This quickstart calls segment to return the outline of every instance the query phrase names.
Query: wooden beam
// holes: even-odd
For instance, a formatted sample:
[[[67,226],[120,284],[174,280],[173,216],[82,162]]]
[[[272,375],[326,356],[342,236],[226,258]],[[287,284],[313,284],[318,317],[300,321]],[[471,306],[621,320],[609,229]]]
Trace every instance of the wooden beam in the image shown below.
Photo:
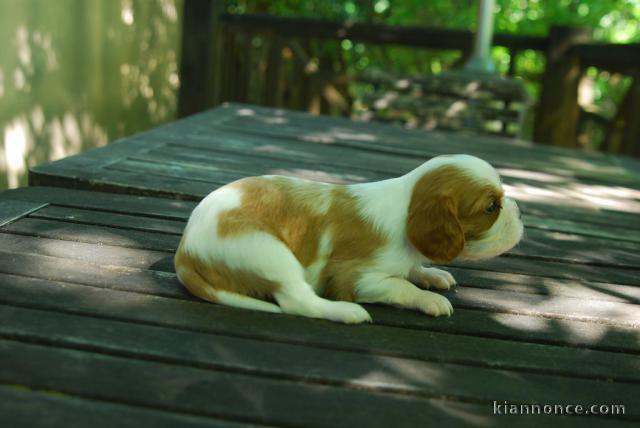
[[[634,79],[618,109],[607,135],[603,149],[606,151],[631,155],[636,157],[640,156],[640,73],[636,73]]]
[[[534,130],[534,140],[538,142],[570,147],[575,147],[577,143],[577,125],[580,111],[577,99],[578,86],[582,73],[581,65],[578,58],[572,49],[575,45],[589,40],[591,36],[588,29],[581,28],[556,26],[551,28],[549,36],[549,48],[547,52],[547,61],[542,81],[542,89],[535,117]]]
[[[184,2],[180,68],[180,87],[178,99],[178,116],[183,117],[206,109],[215,105],[215,72],[216,52],[214,40],[217,29],[217,18],[223,6],[223,0],[190,0]]]
[[[612,72],[630,73],[640,68],[640,43],[626,44],[614,44],[591,43],[587,44],[581,44],[574,47],[575,54],[580,58],[581,63],[587,66],[592,66]]]
[[[351,21],[332,21],[298,17],[288,17],[259,14],[229,14],[225,13],[220,15],[220,21],[227,26],[254,32],[273,32],[282,37],[297,37],[301,39],[312,39],[316,38],[340,40],[347,39],[357,42],[377,44],[394,44],[427,48],[462,50],[471,51],[474,35],[469,31],[420,27],[393,26],[380,24],[358,23]],[[494,45],[507,47],[513,49],[531,49],[543,51],[547,49],[547,38],[536,36],[519,36],[503,34],[495,34],[494,39]]]

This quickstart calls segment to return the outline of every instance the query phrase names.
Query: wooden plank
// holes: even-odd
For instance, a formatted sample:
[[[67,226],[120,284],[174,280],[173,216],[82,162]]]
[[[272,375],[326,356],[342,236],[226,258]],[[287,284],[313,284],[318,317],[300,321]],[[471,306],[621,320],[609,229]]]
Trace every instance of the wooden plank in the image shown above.
[[[562,344],[569,343],[573,346],[624,352],[640,353],[640,332],[636,329],[602,323],[595,324],[579,321],[569,317],[541,318],[534,314],[524,314],[528,306],[520,313],[494,312],[478,304],[471,311],[457,306],[453,319],[434,319],[413,311],[401,311],[386,307],[368,307],[378,324],[469,335],[501,338],[507,340]],[[55,255],[45,256],[35,253],[33,249],[20,248],[20,252],[0,253],[0,272],[22,276],[58,281],[187,300],[196,300],[178,282],[173,269],[172,257],[155,258],[142,249],[136,251],[123,249],[123,258],[114,260],[111,249],[102,245],[90,261],[79,259],[80,254],[73,254],[73,243],[56,246],[44,241],[45,247],[56,250]],[[569,293],[570,297],[588,300],[587,305],[593,305],[593,300],[602,300],[602,294],[584,292],[577,295]],[[457,279],[463,278],[465,286],[490,288],[484,283],[457,275]],[[617,286],[618,295],[626,296],[639,291],[637,287]],[[138,260],[148,260],[149,269],[141,268]],[[547,292],[546,298],[549,302],[557,294]],[[629,304],[628,299],[610,300]],[[490,273],[489,282],[499,274]],[[571,337],[564,335],[565,331],[572,331]],[[582,302],[577,300],[573,304],[579,307]],[[562,288],[560,296],[568,293]],[[496,295],[496,301],[501,302],[500,295]],[[549,278],[540,278],[547,283]]]
[[[357,122],[342,118],[309,115],[305,113],[272,109],[252,105],[228,104],[220,106],[220,110],[228,109],[225,119],[217,121],[211,126],[203,126],[197,133],[210,133],[213,129],[259,136],[286,137],[308,142],[356,147],[366,150],[409,155],[442,154],[460,151],[486,158],[498,165],[506,159],[517,167],[523,158],[527,159],[527,166],[535,165],[534,169],[545,171],[549,169],[555,173],[570,172],[579,177],[599,178],[612,183],[617,180],[636,185],[639,177],[637,160],[595,152],[580,152],[560,147],[538,145],[523,140],[433,131],[428,132],[405,129],[381,124]]]
[[[180,240],[180,236],[116,228],[97,225],[81,225],[44,219],[28,218],[4,227],[3,231],[17,234],[81,242],[171,252],[175,251]],[[591,254],[592,260],[581,259],[582,263],[561,264],[566,260],[573,261],[565,252],[554,248],[551,241],[547,246],[548,250],[545,254],[536,255],[508,254],[490,260],[479,262],[453,262],[451,266],[472,267],[507,272],[534,274],[538,275],[547,269],[551,269],[549,276],[556,276],[557,272],[561,272],[564,278],[580,279],[604,282],[612,281],[632,285],[640,285],[636,269],[617,269],[613,266],[601,264],[595,269],[598,254]],[[575,257],[581,257],[585,255],[576,251]]]
[[[537,229],[569,233],[576,235],[587,236],[609,239],[617,241],[640,243],[640,232],[636,229],[630,228],[620,225],[620,226],[612,224],[602,225],[604,227],[595,227],[569,220],[544,218],[533,215],[523,214],[523,222],[528,229],[537,228]]]
[[[640,245],[636,243],[622,242],[606,239],[568,234],[557,232],[550,232],[533,229],[527,229],[524,237],[515,249],[511,250],[509,254],[530,257],[539,257],[551,260],[556,260],[574,263],[580,263],[640,269]]]
[[[169,181],[173,179],[178,179],[184,181],[199,182],[211,189],[213,189],[246,176],[246,173],[215,168],[197,167],[193,165],[187,165],[176,162],[168,163],[163,163],[126,159],[113,164],[104,169],[110,171],[135,173],[138,172],[145,174],[153,179],[158,177]]]
[[[610,282],[635,286],[640,285],[637,269],[620,269],[607,267],[575,264],[568,264],[556,261],[548,261],[541,258],[537,260],[532,258],[528,259],[506,255],[485,261],[477,261],[453,262],[449,265],[453,267],[471,268],[480,270],[538,276],[544,276],[561,279],[594,281],[606,283]]]
[[[630,304],[608,301],[580,299],[557,296],[552,298],[544,295],[536,295],[499,290],[492,290],[477,288],[459,288],[453,293],[449,292],[445,293],[455,307],[459,307],[475,309],[483,309],[498,312],[504,312],[516,314],[526,314],[556,319],[571,319],[596,322],[612,325],[621,325],[631,327],[640,327],[640,306],[636,304]]]
[[[31,218],[36,218],[50,220],[57,220],[80,224],[96,224],[123,229],[157,232],[175,235],[181,235],[185,226],[185,221],[170,220],[136,215],[130,215],[101,211],[55,206],[48,206],[30,215]]]
[[[374,390],[428,397],[445,396],[450,400],[481,402],[491,405],[493,401],[505,401],[542,404],[550,402],[561,404],[611,402],[627,405],[626,418],[640,419],[640,410],[633,408],[639,394],[640,385],[620,384],[583,379],[561,378],[553,376],[421,361],[346,351],[335,351],[290,344],[175,330],[166,328],[5,306],[0,306],[0,317],[11,320],[11,325],[0,325],[0,335],[19,341],[137,359],[164,362],[225,372],[240,372],[260,377],[283,378],[292,381]],[[229,358],[229,352],[233,352],[234,358]]]
[[[32,254],[77,260],[93,263],[99,262],[104,265],[123,266],[169,271],[173,269],[172,255],[165,251],[153,251],[106,245],[98,245],[74,241],[69,241],[0,233],[0,248],[10,248],[12,254]]]
[[[601,182],[638,187],[640,174],[636,173],[638,162],[599,154],[582,154],[577,159],[574,153],[551,148],[541,148],[522,141],[493,138],[479,138],[455,134],[411,132],[391,127],[369,124],[360,124],[334,118],[320,118],[289,112],[234,104],[225,106],[125,140],[126,144],[113,144],[108,147],[33,168],[31,184],[44,184],[48,182],[70,186],[83,187],[91,186],[122,191],[126,181],[136,186],[135,191],[144,192],[145,187],[135,182],[146,183],[144,177],[135,175],[120,177],[116,174],[102,174],[98,171],[105,166],[133,154],[159,147],[169,142],[187,142],[212,138],[221,131],[232,132],[245,138],[255,135],[261,138],[270,137],[275,140],[284,138],[311,143],[322,143],[320,147],[337,146],[346,146],[360,150],[422,158],[444,153],[460,151],[481,156],[499,166],[503,164],[512,168],[522,168],[522,157],[527,158],[527,167],[555,174],[575,176],[580,179],[597,179]],[[169,194],[170,185],[160,186],[149,186],[149,191],[159,191]],[[180,196],[189,192],[178,187],[174,194]],[[446,146],[440,143],[447,140]]]
[[[180,240],[180,236],[145,232],[134,230],[88,225],[79,225],[71,223],[40,219],[27,218],[19,222],[7,225],[1,230],[8,232],[40,237],[46,237],[77,242],[83,242],[104,245],[112,245],[130,248],[137,248],[171,252],[175,251]]]
[[[580,280],[574,280],[562,279],[539,275],[525,275],[464,268],[447,267],[446,270],[453,274],[458,284],[478,288],[483,288],[553,296],[563,296],[591,300],[605,300],[626,303],[640,304],[640,288],[635,286],[628,286],[611,283]]]
[[[41,164],[30,168],[29,184],[35,186],[50,183],[71,188],[93,188],[97,185],[105,191],[116,189],[126,193],[122,185],[128,179],[130,183],[135,183],[138,179],[142,184],[147,182],[142,174],[117,177],[101,172],[102,168],[132,153],[151,149],[164,144],[163,138],[175,135],[188,135],[201,129],[204,124],[213,125],[217,122],[226,120],[227,115],[236,113],[225,109],[217,109],[213,116],[208,112],[192,115],[188,117],[125,139],[118,140],[104,147],[85,151],[81,155],[71,156],[57,161]],[[140,186],[137,194],[144,194],[145,186]],[[178,182],[178,191],[181,190]]]
[[[385,427],[392,423],[406,425],[416,420],[428,420],[442,424],[451,420],[451,413],[463,414],[486,423],[491,418],[489,406],[382,393],[253,377],[240,373],[233,374],[198,368],[182,367],[171,364],[99,355],[73,350],[65,350],[4,340],[0,342],[0,379],[5,382],[21,381],[39,388],[55,389],[68,394],[96,396],[107,399],[190,414],[228,418],[252,423],[293,425],[314,427],[329,426],[355,426],[363,424],[374,427]],[[46,361],[58,370],[50,370],[40,361]],[[9,355],[22,355],[20,359],[12,359]],[[504,426],[513,424],[505,419]],[[92,373],[91,379],[87,378],[86,373]]]
[[[123,249],[122,259],[114,259],[112,249],[102,245],[98,251],[92,251],[91,262],[80,258],[86,251],[74,254],[74,243],[55,246],[45,240],[42,244],[54,255],[46,256],[33,253],[34,249],[20,248],[20,253],[0,253],[0,272],[19,275],[94,286],[182,299],[195,300],[176,280],[171,256],[157,258],[145,251]],[[640,333],[636,330],[618,326],[613,334],[608,333],[612,325],[587,323],[567,318],[542,319],[536,316],[518,314],[477,312],[483,307],[479,305],[472,311],[456,307],[456,315],[452,320],[434,319],[409,311],[399,311],[389,308],[371,307],[377,323],[461,334],[471,334],[479,336],[500,337],[508,340],[527,341],[543,343],[570,343],[574,346],[584,346],[595,349],[604,349],[628,352],[640,352]],[[619,293],[625,295],[637,289],[632,286]],[[151,269],[140,268],[140,260],[146,261]],[[563,335],[563,331],[573,331],[569,338]],[[592,295],[587,294],[584,298],[595,299]],[[473,281],[473,286],[485,284]],[[520,329],[511,329],[512,324]]]
[[[109,192],[162,197],[170,197],[175,199],[194,200],[199,200],[211,192],[212,184],[199,182],[142,173],[104,169],[96,169],[91,166],[86,167],[68,168],[63,165],[55,165],[50,173],[39,170],[30,174],[30,185],[37,185],[44,184],[51,186],[64,187],[72,189],[93,190],[98,189],[103,192]]]
[[[134,159],[128,159],[107,167],[111,170],[134,172],[139,171],[157,177],[165,177],[209,183],[210,191],[220,186],[247,176],[261,175],[259,171],[251,170],[249,165],[243,172],[223,167],[213,167],[205,165],[200,165],[194,162],[174,161],[165,163],[155,162],[150,162],[146,159],[142,160]],[[337,184],[347,183],[346,179],[355,177],[355,174],[339,173],[329,173],[324,168],[306,169],[301,167],[288,169],[276,167],[265,172],[277,175],[283,175]]]
[[[246,175],[255,175],[261,173],[276,173],[301,176],[313,179],[337,182],[327,172],[341,174],[348,170],[350,175],[341,175],[339,182],[355,182],[372,181],[399,176],[420,165],[424,159],[396,155],[369,153],[360,150],[329,146],[315,147],[311,144],[290,143],[283,140],[273,143],[268,140],[255,139],[251,142],[231,136],[220,136],[220,139],[194,140],[180,145],[172,143],[134,158],[169,163],[176,159],[186,162],[185,166],[205,165],[214,169],[220,162],[235,170],[244,170]],[[544,202],[536,205],[544,207],[546,215],[556,215],[556,208],[549,198],[562,199],[563,203],[590,209],[596,216],[601,210],[603,202],[626,207],[625,211],[634,213],[640,206],[637,201],[640,195],[637,190],[622,187],[608,188],[602,185],[576,182],[574,178],[519,169],[498,167],[505,181],[516,193],[516,199],[525,198],[521,202],[525,210],[532,199]],[[610,223],[611,214],[622,220],[633,218],[630,213],[612,213],[605,219],[605,213],[600,213],[601,223]],[[570,206],[571,211],[557,211],[558,215],[580,219],[583,211]],[[589,203],[590,195],[600,195],[597,203]],[[272,159],[277,162],[265,162],[264,159]],[[256,158],[262,159],[262,166]],[[592,214],[587,212],[589,221]],[[304,169],[307,164],[311,170]],[[290,162],[295,157],[295,163]]]
[[[90,426],[96,428],[111,428],[115,426],[125,428],[153,427],[164,428],[182,427],[187,428],[228,427],[242,427],[247,425],[241,423],[206,417],[170,412],[160,408],[152,408],[136,407],[119,403],[117,399],[112,402],[107,402],[102,399],[91,399],[66,394],[51,390],[34,390],[23,385],[0,385],[0,423],[4,426],[19,428],[45,428],[62,427],[77,428]]]
[[[74,207],[107,211],[126,214],[140,214],[146,216],[162,218],[186,220],[197,203],[189,201],[172,200],[136,195],[124,195],[116,193],[110,193],[70,189],[64,188],[31,186],[33,187],[13,189],[4,192],[3,196],[12,199],[28,201],[46,201],[52,204],[65,207]]]
[[[313,161],[294,158],[291,153],[285,154],[272,154],[256,152],[230,152],[196,149],[186,146],[168,145],[160,149],[132,156],[128,159],[140,161],[156,162],[162,164],[182,164],[192,166],[208,168],[214,170],[219,169],[235,171],[241,171],[244,176],[269,174],[294,175],[296,170],[305,170],[321,172],[316,180],[322,181],[327,176],[326,181],[331,181],[332,176],[339,177],[332,182],[345,183],[350,183],[380,180],[396,176],[401,174],[383,174],[370,171],[357,172],[360,168],[353,163],[351,168],[346,168],[346,165],[334,165],[336,158],[332,153],[326,152],[321,156],[317,156]]]
[[[72,189],[45,187],[35,187],[14,189],[4,193],[16,200],[50,202],[60,206],[87,208],[127,214],[137,214],[172,219],[181,219],[186,221],[196,204],[190,201],[180,201],[140,196],[133,196],[109,193],[84,191]],[[536,214],[523,214],[525,226],[529,229],[534,228],[569,233],[582,236],[591,236],[612,239],[619,241],[640,242],[640,233],[630,229],[633,223],[623,227],[612,223],[611,219],[604,217],[602,213],[596,217],[591,216],[586,212],[578,213],[574,210],[564,210],[561,216],[572,215],[575,220],[549,219],[549,212],[538,206],[527,204],[525,209]],[[591,222],[586,224],[585,219]]]
[[[488,159],[505,174],[521,171],[520,175],[540,176],[547,180],[558,181],[562,179],[575,178],[607,182],[614,181],[637,186],[638,175],[631,176],[633,169],[628,170],[617,164],[611,165],[601,158],[575,159],[575,153],[537,153],[543,150],[538,146],[529,146],[525,143],[504,149],[511,142],[507,140],[496,146],[493,140],[474,141],[461,134],[425,133],[419,141],[415,135],[403,135],[402,140],[397,134],[401,130],[391,127],[397,133],[391,133],[386,129],[377,129],[374,135],[370,129],[363,129],[361,134],[354,133],[350,128],[361,125],[353,122],[344,123],[342,127],[338,127],[339,122],[337,118],[333,124],[327,124],[316,132],[310,132],[293,124],[290,130],[273,127],[263,123],[249,127],[230,126],[231,121],[221,122],[215,128],[192,135],[189,139],[174,137],[167,140],[167,145],[158,148],[161,152],[172,146],[200,148],[204,151],[234,151],[239,154],[262,148],[261,154],[276,157],[280,154],[295,156],[297,162],[306,158],[314,159],[318,156],[329,156],[336,165],[386,172],[395,175],[409,171],[433,156],[455,152],[464,152]],[[296,123],[301,120],[301,116],[288,112],[277,117],[282,121],[293,115],[291,121]],[[372,157],[380,162],[357,162],[364,157]],[[521,157],[515,156],[519,152],[526,153],[527,162],[523,165]],[[315,118],[307,121],[308,125],[325,119]],[[267,115],[269,110],[259,109],[260,114]],[[439,144],[440,140],[446,140],[448,144]],[[534,173],[531,169],[545,173]],[[386,157],[390,162],[383,162]],[[273,117],[274,124],[278,123]]]
[[[552,296],[541,294],[523,293],[516,291],[482,288],[468,288],[464,287],[445,293],[456,307],[488,310],[492,312],[502,312],[540,316],[548,318],[593,321],[605,324],[634,327],[640,326],[640,306],[619,301],[578,298],[559,295]],[[0,252],[5,262],[0,262],[0,271],[52,279],[61,276],[58,272],[63,266],[67,267],[61,277],[65,280],[73,279],[74,282],[84,283],[83,277],[99,276],[102,284],[121,284],[124,278],[134,273],[121,268],[102,269],[98,266],[87,266],[83,269],[75,268],[74,263],[65,263],[56,259],[52,260],[43,256],[33,257],[24,257],[18,254]],[[158,282],[167,283],[166,287],[182,288],[175,278],[158,272],[143,272],[143,278],[135,280],[140,281],[140,287]]]
[[[202,302],[186,301],[38,279],[2,274],[0,278],[6,285],[0,289],[0,302],[14,306],[57,311],[160,326],[272,341],[280,341],[330,349],[354,351],[430,361],[523,371],[574,377],[636,383],[640,381],[640,362],[635,355],[543,344],[514,342],[485,337],[477,337],[375,325],[347,326],[300,317],[285,315],[240,310]]]
[[[0,201],[0,227],[7,225],[36,211],[46,206],[48,203],[41,203],[29,202],[18,200],[3,198]]]

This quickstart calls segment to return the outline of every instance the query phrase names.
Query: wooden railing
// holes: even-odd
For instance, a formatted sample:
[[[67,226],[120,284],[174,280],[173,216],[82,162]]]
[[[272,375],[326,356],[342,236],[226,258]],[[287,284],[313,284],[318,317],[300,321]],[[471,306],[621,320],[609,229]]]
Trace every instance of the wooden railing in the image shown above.
[[[248,102],[323,113],[334,112],[349,114],[352,100],[346,87],[352,77],[333,67],[343,59],[324,54],[317,58],[310,46],[318,40],[340,41],[344,40],[376,46],[394,46],[461,51],[460,64],[466,58],[472,47],[473,34],[469,31],[415,27],[404,27],[365,23],[328,21],[306,18],[248,14],[238,15],[223,13],[209,0],[185,1],[183,55],[180,115],[186,115],[224,101]],[[592,43],[588,30],[553,26],[548,37],[495,34],[493,44],[507,48],[510,54],[509,75],[516,75],[515,58],[525,50],[539,51],[546,57],[546,67],[542,76],[525,76],[541,81],[540,96],[536,106],[533,136],[536,141],[567,146],[576,146],[579,121],[593,119],[593,113],[584,114],[579,107],[577,95],[578,83],[588,65],[634,76],[635,80],[613,121],[598,117],[596,122],[608,127],[605,149],[639,155],[640,130],[630,115],[637,115],[640,102],[637,73],[640,68],[640,45],[605,45]],[[184,64],[195,61],[198,65]]]

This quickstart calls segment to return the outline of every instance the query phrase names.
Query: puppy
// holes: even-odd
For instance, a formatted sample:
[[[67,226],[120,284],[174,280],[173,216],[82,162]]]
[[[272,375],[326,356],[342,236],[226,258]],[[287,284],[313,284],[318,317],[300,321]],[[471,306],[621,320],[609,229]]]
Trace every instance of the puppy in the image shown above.
[[[425,288],[447,289],[456,282],[447,271],[421,266],[426,262],[442,264],[455,260],[474,260],[494,257],[512,248],[521,239],[523,228],[516,202],[504,196],[499,175],[487,162],[469,155],[448,155],[434,158],[403,176],[378,182],[349,185],[334,185],[275,175],[244,178],[217,189],[201,201],[190,217],[175,257],[177,277],[191,293],[208,301],[241,308],[298,315],[347,323],[370,322],[371,318],[365,309],[357,303],[383,303],[421,311],[432,316],[451,315],[453,310],[448,299]]]

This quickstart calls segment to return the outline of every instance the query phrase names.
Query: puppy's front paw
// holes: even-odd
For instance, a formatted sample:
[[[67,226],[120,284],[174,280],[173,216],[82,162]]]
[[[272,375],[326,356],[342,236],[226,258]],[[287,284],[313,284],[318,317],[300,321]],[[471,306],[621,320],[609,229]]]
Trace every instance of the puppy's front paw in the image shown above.
[[[453,307],[447,298],[441,295],[428,291],[424,291],[419,294],[418,309],[429,315],[436,316],[449,316],[453,314]]]
[[[421,267],[419,271],[416,273],[415,278],[418,283],[417,285],[421,286],[424,288],[435,288],[445,290],[456,284],[454,277],[449,272],[435,268],[427,268]]]

